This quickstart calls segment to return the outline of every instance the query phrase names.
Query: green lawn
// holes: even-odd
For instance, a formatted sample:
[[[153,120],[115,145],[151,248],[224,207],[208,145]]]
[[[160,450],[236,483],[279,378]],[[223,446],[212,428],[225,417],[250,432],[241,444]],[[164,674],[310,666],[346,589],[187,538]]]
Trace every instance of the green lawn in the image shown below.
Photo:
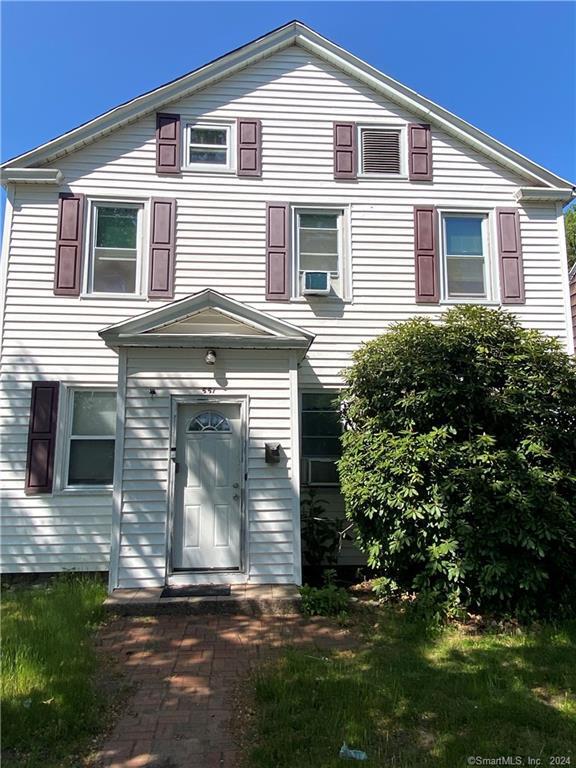
[[[35,768],[68,765],[69,757],[85,747],[87,740],[101,728],[105,712],[104,697],[93,683],[97,661],[90,641],[95,625],[102,619],[102,604],[107,591],[101,581],[86,577],[63,577],[47,586],[6,590],[2,591],[2,743],[4,767]]]
[[[357,651],[330,655],[289,650],[280,661],[255,674],[252,729],[247,735],[246,765],[255,768],[330,768],[346,764],[337,755],[342,742],[368,753],[369,760],[361,765],[400,768],[467,766],[467,757],[531,756],[548,767],[552,755],[571,758],[562,764],[576,766],[576,622],[509,634],[472,635],[454,627],[433,634],[389,608],[363,629],[365,641]]]

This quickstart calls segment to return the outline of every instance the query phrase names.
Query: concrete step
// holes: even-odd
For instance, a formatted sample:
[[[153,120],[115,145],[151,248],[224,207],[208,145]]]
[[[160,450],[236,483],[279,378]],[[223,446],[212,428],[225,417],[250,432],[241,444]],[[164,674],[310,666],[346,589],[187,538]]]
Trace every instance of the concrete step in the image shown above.
[[[299,613],[301,600],[297,585],[232,585],[230,596],[182,597],[161,598],[162,588],[124,589],[114,590],[104,603],[106,610],[120,615],[147,616],[177,614],[239,614],[255,616],[268,614],[277,615],[291,615]]]

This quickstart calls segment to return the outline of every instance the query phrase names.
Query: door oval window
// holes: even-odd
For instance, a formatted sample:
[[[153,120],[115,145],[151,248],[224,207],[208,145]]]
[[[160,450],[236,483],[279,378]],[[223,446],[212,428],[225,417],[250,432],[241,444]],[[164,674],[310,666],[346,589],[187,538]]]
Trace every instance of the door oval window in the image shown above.
[[[224,416],[215,411],[205,411],[195,416],[190,422],[187,429],[188,432],[231,432],[230,424]]]

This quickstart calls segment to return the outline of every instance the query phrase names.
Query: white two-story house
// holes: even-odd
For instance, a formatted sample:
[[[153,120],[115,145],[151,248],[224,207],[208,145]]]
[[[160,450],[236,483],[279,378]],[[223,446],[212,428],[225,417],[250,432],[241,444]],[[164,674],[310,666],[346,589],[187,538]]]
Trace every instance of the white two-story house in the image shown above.
[[[5,572],[110,571],[110,589],[187,583],[301,583],[300,492],[313,486],[338,505],[336,468],[340,427],[333,402],[354,349],[398,321],[418,315],[436,317],[456,303],[479,303],[513,312],[524,325],[558,337],[570,352],[573,344],[562,207],[571,197],[573,186],[295,21],[170,83],[138,97],[5,164],[1,175],[8,195],[2,255],[2,567]]]

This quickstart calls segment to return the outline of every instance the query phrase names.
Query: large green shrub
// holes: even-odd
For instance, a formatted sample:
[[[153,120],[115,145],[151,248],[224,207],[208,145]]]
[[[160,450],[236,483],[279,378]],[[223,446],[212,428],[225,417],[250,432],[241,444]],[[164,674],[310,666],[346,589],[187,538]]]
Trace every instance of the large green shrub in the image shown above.
[[[348,516],[355,524],[360,543],[371,564],[404,589],[414,590],[426,602],[520,615],[567,615],[576,612],[576,366],[557,341],[521,327],[515,318],[505,311],[469,306],[450,309],[438,324],[421,317],[400,324],[356,351],[341,400],[347,428],[343,438],[344,452],[339,467]]]

